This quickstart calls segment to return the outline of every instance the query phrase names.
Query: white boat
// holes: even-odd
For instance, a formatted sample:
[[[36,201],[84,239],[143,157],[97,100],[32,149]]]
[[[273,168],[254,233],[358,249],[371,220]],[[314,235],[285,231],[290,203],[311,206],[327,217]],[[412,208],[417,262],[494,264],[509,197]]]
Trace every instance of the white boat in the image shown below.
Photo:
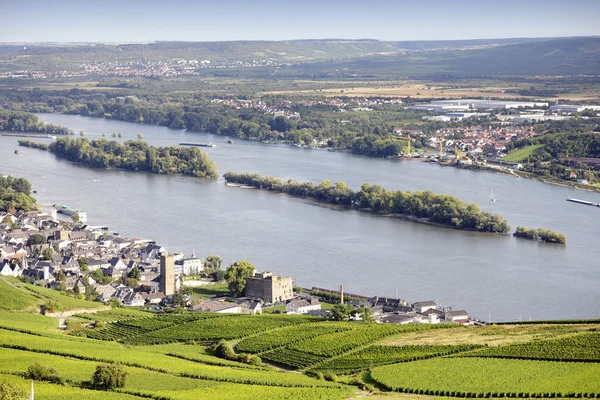
[[[79,221],[84,222],[87,220],[87,215],[85,211],[76,210],[71,208],[71,207],[64,205],[58,205],[58,204],[53,206],[56,208],[58,213],[61,213],[73,217],[71,216],[76,215],[79,217]]]
[[[493,188],[491,191],[491,195],[490,200],[493,202],[497,201],[496,200],[493,193]]]

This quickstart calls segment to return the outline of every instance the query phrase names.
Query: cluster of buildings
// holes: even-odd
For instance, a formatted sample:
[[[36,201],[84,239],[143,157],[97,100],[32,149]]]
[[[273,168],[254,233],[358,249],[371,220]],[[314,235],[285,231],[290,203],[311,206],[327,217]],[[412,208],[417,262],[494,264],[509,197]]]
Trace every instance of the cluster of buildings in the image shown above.
[[[510,109],[548,107],[548,102],[529,101],[531,102],[519,101],[485,100],[479,99],[460,99],[458,100],[435,100],[425,104],[419,104],[407,107],[409,109],[416,110],[440,112],[469,112],[475,110],[506,110]]]
[[[508,142],[515,140],[534,137],[538,134],[533,127],[529,126],[511,125],[477,125],[469,127],[450,127],[437,130],[433,135],[426,135],[422,131],[399,128],[394,129],[394,134],[401,138],[418,138],[423,136],[427,137],[429,145],[436,153],[440,148],[441,143],[442,152],[458,150],[474,157],[483,156],[490,154],[494,155],[505,150]]]
[[[375,296],[371,297],[347,293],[350,299],[344,302],[358,308],[369,308],[373,311],[373,315],[376,322],[384,323],[407,324],[427,324],[450,323],[456,323],[468,326],[479,324],[479,321],[473,320],[465,310],[454,310],[450,307],[442,307],[432,300],[409,303],[402,299]],[[331,290],[319,288],[313,288],[313,293],[326,293],[338,295],[344,297],[343,285],[339,290]],[[328,312],[309,312],[307,314],[314,315],[326,316]],[[357,316],[356,319],[361,318]]]
[[[85,295],[91,300],[110,302],[113,298],[125,306],[143,306],[147,304],[157,304],[172,297],[181,288],[181,275],[200,273],[203,269],[203,261],[194,256],[186,257],[181,254],[168,254],[164,248],[149,240],[136,240],[109,233],[107,227],[76,224],[72,222],[58,221],[54,213],[29,212],[16,214],[0,213],[0,275],[20,277],[38,285]]]
[[[185,60],[181,59],[172,61],[143,61],[83,63],[77,70],[60,70],[48,72],[22,70],[0,73],[0,78],[27,78],[32,79],[84,77],[89,76],[122,77],[173,77],[199,75],[198,69],[252,68],[263,67],[280,67],[294,65],[290,63],[280,63],[269,59],[247,60],[224,60],[220,61],[200,60]]]
[[[182,276],[202,274],[205,266],[202,260],[194,256],[186,257],[181,254],[169,254],[164,248],[152,241],[132,239],[109,233],[106,227],[57,220],[54,208],[52,212],[0,213],[0,275],[18,277],[35,284],[53,289],[74,293],[92,300],[109,303],[118,302],[124,306],[137,307],[156,305],[186,305],[190,311],[201,312],[261,314],[264,307],[283,306],[277,311],[291,314],[307,314],[328,318],[330,310],[322,310],[322,301],[328,301],[329,297],[317,298],[324,293],[341,293],[314,288],[318,293],[303,290],[296,294],[293,278],[274,275],[270,272],[256,272],[246,280],[244,297],[226,296],[203,300],[194,299],[182,292]],[[403,300],[352,295],[353,300],[347,303],[354,305],[357,309],[365,307],[372,309],[377,321],[384,323],[438,323],[442,321],[451,321],[467,325],[473,323],[464,311],[456,312],[438,307],[432,302],[420,302],[409,305]]]

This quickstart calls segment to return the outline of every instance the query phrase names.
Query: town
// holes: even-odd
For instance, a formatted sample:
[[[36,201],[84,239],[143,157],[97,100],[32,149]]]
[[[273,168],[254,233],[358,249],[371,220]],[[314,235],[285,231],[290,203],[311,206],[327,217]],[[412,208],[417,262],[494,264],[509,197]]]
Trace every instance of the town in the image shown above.
[[[81,64],[77,69],[45,71],[18,70],[0,73],[0,79],[15,78],[41,79],[54,78],[101,77],[175,77],[200,75],[198,71],[204,69],[245,68],[292,66],[290,63],[279,63],[269,59],[249,60],[214,61],[208,60],[188,60],[180,59],[173,61],[99,62]]]
[[[150,240],[129,239],[110,232],[106,226],[92,226],[84,224],[87,214],[64,206],[58,210],[73,216],[73,220],[58,219],[56,207],[47,212],[0,213],[0,275],[18,278],[25,282],[57,290],[69,295],[118,307],[134,307],[158,312],[175,308],[187,309],[191,312],[259,314],[273,307],[273,313],[304,314],[329,319],[373,320],[380,323],[403,324],[436,324],[442,322],[466,325],[481,325],[480,321],[470,318],[466,311],[442,307],[434,301],[421,301],[410,303],[402,299],[344,293],[343,285],[337,290],[314,287],[310,289],[297,287],[292,277],[274,275],[270,272],[256,272],[245,278],[244,296],[236,296],[226,293],[206,298],[195,298],[187,288],[215,284],[224,279],[220,256],[209,256],[204,260],[194,255],[169,254],[165,248]],[[45,308],[44,312],[49,313],[56,310]]]

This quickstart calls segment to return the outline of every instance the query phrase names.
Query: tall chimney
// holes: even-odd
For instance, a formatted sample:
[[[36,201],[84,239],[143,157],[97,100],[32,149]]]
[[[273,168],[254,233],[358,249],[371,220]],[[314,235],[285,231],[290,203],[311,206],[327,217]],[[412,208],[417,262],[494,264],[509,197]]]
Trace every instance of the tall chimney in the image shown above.
[[[344,284],[340,285],[340,304],[344,304],[344,290],[343,285]]]

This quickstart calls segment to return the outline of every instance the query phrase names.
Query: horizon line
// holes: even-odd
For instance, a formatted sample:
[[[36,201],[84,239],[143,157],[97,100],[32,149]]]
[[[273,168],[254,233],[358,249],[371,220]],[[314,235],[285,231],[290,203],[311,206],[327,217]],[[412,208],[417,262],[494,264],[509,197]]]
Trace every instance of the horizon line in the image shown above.
[[[231,43],[240,42],[245,43],[260,42],[271,43],[294,42],[305,42],[318,41],[322,42],[331,41],[376,42],[445,42],[468,41],[502,40],[535,39],[559,39],[582,38],[598,38],[600,35],[593,35],[581,36],[578,35],[574,36],[538,36],[499,37],[481,38],[459,39],[432,39],[410,40],[396,40],[365,38],[321,38],[269,40],[265,39],[201,40],[163,40],[159,39],[144,41],[47,41],[22,41],[0,42],[0,45],[49,45],[47,44],[60,45],[76,44],[85,45],[93,44],[114,45],[143,44],[164,43]]]

